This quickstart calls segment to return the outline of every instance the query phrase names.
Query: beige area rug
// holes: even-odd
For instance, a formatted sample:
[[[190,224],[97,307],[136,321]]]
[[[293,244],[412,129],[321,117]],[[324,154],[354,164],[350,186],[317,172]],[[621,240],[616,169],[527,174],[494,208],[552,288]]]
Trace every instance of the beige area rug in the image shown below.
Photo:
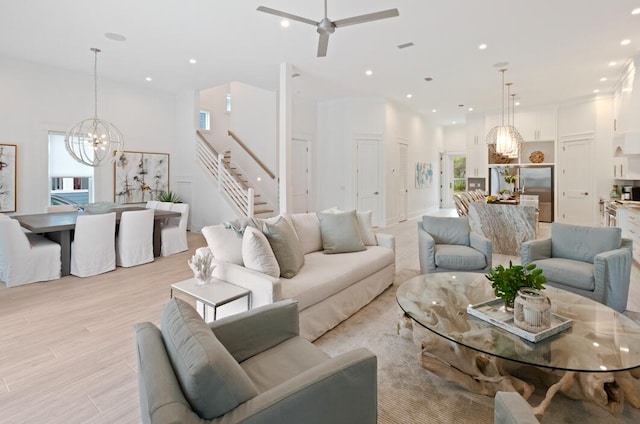
[[[469,392],[443,380],[420,367],[418,357],[419,349],[409,340],[397,335],[396,325],[399,309],[395,297],[397,285],[418,274],[418,270],[402,270],[397,273],[394,284],[376,299],[353,316],[317,340],[315,344],[332,356],[360,347],[366,347],[376,354],[378,359],[378,422],[383,424],[434,423],[474,423],[493,423],[493,398]],[[585,424],[590,423],[640,423],[640,412],[627,405],[621,417],[615,417],[606,411],[594,405],[569,399],[559,394],[553,399],[541,423]],[[544,391],[539,386],[529,401],[535,406],[543,399]]]

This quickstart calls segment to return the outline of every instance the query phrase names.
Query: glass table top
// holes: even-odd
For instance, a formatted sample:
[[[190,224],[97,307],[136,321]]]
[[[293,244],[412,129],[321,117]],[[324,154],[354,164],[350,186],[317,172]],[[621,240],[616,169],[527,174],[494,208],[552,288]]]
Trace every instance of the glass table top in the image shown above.
[[[486,354],[530,365],[554,369],[583,372],[611,372],[627,370],[640,367],[640,325],[615,310],[589,299],[563,290],[547,287],[543,292],[551,299],[552,313],[574,320],[573,326],[547,339],[534,343],[525,340],[488,322],[467,314],[467,307],[495,298],[491,285],[483,273],[438,273],[417,276],[400,285],[396,294],[398,304],[409,317],[427,329],[453,342]]]

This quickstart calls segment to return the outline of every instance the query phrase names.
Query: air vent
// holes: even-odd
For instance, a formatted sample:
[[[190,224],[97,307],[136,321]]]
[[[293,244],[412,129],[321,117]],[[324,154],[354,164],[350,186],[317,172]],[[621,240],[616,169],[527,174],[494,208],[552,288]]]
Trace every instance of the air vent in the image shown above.
[[[403,49],[414,46],[414,43],[412,42],[406,42],[408,43],[404,43],[397,46],[398,49]]]
[[[293,78],[296,78],[301,76],[301,74],[299,73],[294,73],[290,76]]]

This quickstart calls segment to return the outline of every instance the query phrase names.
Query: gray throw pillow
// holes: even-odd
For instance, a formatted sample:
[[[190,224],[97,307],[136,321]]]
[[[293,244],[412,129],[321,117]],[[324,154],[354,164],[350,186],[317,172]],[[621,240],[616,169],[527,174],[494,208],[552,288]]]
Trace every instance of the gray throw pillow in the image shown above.
[[[358,222],[355,209],[347,212],[331,213],[317,212],[320,223],[320,227],[324,252],[328,254],[354,252],[366,250],[365,246],[360,235]]]
[[[467,217],[437,217],[424,215],[422,218],[422,225],[424,230],[432,236],[436,244],[461,245],[470,246],[470,227]]]
[[[304,263],[304,254],[302,246],[293,228],[286,219],[281,216],[275,223],[264,222],[262,230],[270,244],[277,261],[280,268],[280,275],[285,278],[291,278],[295,276]]]
[[[165,305],[161,320],[161,330],[164,343],[175,373],[184,394],[193,409],[201,418],[209,420],[224,414],[258,394],[256,387],[238,363],[225,348],[198,314],[188,303],[174,297]]]

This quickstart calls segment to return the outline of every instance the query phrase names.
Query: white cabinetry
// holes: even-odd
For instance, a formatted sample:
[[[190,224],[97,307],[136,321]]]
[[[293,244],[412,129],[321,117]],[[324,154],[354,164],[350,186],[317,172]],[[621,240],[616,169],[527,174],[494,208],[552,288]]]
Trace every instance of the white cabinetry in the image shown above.
[[[521,111],[516,111],[513,124],[520,133],[525,141],[549,141],[557,139],[557,109],[539,109],[541,110]]]
[[[613,161],[613,179],[634,180],[640,180],[640,156],[614,156]]]
[[[633,243],[633,258],[636,262],[640,262],[640,209],[624,207],[618,207],[616,213],[617,225],[622,229],[622,237],[631,239]]]
[[[488,153],[486,144],[485,119],[483,114],[468,114],[466,117],[466,144],[466,174],[467,178],[486,178],[488,174],[488,161],[487,157]]]

